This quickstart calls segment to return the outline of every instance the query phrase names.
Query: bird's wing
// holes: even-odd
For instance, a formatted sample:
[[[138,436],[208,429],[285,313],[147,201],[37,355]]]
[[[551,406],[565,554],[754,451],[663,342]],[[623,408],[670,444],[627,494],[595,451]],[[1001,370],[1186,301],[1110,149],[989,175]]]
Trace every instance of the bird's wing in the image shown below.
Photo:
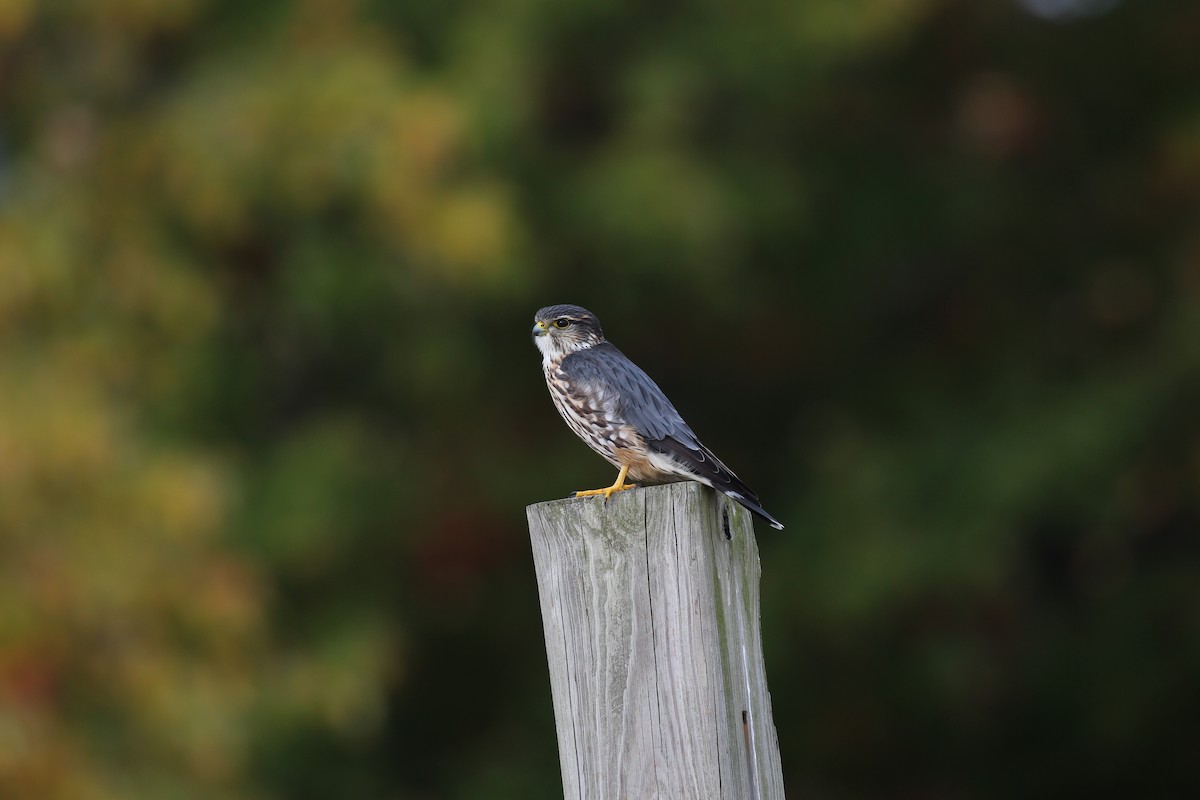
[[[647,440],[675,438],[692,445],[698,444],[694,434],[662,391],[647,374],[610,343],[605,342],[569,355],[563,360],[561,367],[567,378],[584,393],[599,400],[607,416],[632,426]]]
[[[691,473],[708,480],[718,489],[737,494],[757,504],[758,497],[701,442],[655,382],[611,343],[606,342],[574,353],[564,359],[562,369],[570,380],[591,396],[603,398],[605,412],[615,419],[623,421],[636,429],[651,450],[670,457]]]
[[[641,435],[649,449],[672,459],[685,471],[731,497],[778,529],[784,526],[763,509],[758,496],[701,443],[656,383],[612,344],[605,342],[569,355],[563,361],[560,368],[572,384],[596,403],[610,420],[630,425]]]

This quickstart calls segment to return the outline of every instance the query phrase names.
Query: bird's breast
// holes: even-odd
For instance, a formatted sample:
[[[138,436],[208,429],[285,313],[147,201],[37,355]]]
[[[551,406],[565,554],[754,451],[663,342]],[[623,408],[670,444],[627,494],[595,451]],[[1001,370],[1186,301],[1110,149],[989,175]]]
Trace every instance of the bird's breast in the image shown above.
[[[628,456],[623,450],[644,450],[644,443],[637,431],[615,416],[613,406],[603,392],[592,387],[575,383],[554,364],[549,364],[545,372],[546,382],[554,405],[570,429],[590,447],[614,465],[620,467]]]

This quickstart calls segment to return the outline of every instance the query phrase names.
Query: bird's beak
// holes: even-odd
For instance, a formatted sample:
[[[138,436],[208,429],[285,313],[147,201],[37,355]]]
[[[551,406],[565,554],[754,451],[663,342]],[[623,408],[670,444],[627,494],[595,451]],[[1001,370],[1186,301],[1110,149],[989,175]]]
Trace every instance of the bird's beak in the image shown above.
[[[546,323],[543,321],[538,321],[533,325],[532,334],[535,338],[539,336],[545,335],[549,332]]]

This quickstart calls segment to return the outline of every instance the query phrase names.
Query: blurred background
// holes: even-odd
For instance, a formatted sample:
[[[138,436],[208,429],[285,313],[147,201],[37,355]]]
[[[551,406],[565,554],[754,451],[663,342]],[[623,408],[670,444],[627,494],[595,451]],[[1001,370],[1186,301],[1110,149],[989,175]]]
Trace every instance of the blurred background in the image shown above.
[[[41,800],[351,798],[418,800],[562,797],[550,696],[524,506],[609,482],[613,471],[566,430],[548,399],[529,331],[537,307],[567,301],[591,307],[617,344],[654,376],[709,445],[757,490],[788,530],[761,529],[765,650],[789,795],[818,798],[1180,797],[1195,787],[1200,675],[1200,7],[1194,0],[827,0],[799,3],[302,0],[0,0],[0,798]]]

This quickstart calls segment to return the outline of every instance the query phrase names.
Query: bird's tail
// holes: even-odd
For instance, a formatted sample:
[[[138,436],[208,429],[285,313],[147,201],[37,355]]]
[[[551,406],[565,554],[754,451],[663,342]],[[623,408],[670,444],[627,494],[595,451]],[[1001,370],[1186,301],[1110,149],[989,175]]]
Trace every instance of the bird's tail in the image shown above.
[[[752,495],[748,497],[742,493],[731,488],[721,488],[722,492],[743,506],[777,530],[781,530],[785,527],[760,505],[757,497]]]
[[[719,491],[737,502],[778,530],[782,530],[784,526],[761,506],[758,496],[727,467],[687,429],[691,441],[684,442],[674,436],[646,442],[652,451],[668,456],[682,468],[675,473],[682,477],[697,480]]]

